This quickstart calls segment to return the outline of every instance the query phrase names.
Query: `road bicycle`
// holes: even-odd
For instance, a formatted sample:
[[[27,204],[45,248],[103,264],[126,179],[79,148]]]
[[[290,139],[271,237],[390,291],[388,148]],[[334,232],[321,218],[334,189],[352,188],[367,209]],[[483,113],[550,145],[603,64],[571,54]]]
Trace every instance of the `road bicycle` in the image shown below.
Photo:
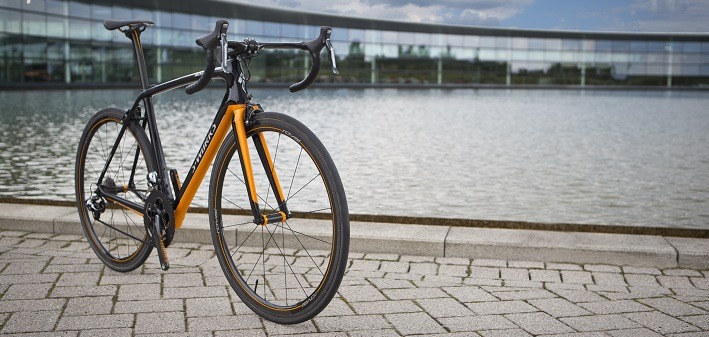
[[[206,51],[206,66],[204,70],[159,84],[149,83],[140,35],[153,22],[106,20],[103,26],[109,30],[118,30],[131,39],[143,89],[129,109],[106,108],[96,113],[85,127],[78,147],[75,177],[77,206],[84,232],[92,249],[105,265],[116,271],[125,272],[141,267],[155,247],[161,269],[169,269],[167,250],[177,229],[181,227],[193,197],[211,165],[208,205],[211,236],[217,257],[230,286],[247,306],[266,319],[283,324],[299,323],[315,316],[327,306],[337,291],[347,264],[349,241],[349,215],[344,188],[332,159],[318,138],[305,126],[293,118],[283,114],[264,111],[260,105],[252,102],[246,87],[249,77],[248,66],[252,58],[267,49],[294,49],[307,51],[312,59],[310,71],[303,80],[290,86],[291,93],[303,90],[315,81],[320,69],[320,55],[323,48],[327,49],[333,72],[337,74],[334,51],[330,41],[331,27],[321,27],[318,37],[310,41],[265,43],[249,39],[242,41],[227,41],[228,21],[218,20],[213,32],[195,40]],[[214,77],[226,83],[225,96],[182,184],[177,171],[167,166],[151,100],[153,96],[184,86],[188,95],[204,89]]]

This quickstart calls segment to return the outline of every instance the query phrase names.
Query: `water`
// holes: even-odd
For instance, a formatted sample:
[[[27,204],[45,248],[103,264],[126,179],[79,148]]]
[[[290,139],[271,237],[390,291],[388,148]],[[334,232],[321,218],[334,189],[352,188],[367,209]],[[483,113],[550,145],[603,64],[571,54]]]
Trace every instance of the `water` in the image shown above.
[[[307,124],[329,149],[342,176],[352,213],[565,223],[709,228],[709,92],[624,92],[519,90],[310,90],[297,94],[275,89],[253,89],[256,98],[267,110],[285,112]],[[85,122],[99,108],[114,105],[127,109],[136,93],[132,90],[0,92],[0,197],[37,198],[68,200],[74,199],[73,175],[76,147]],[[156,110],[169,164],[186,174],[224,92],[211,89],[182,102],[186,95],[178,90],[156,97]],[[192,205],[206,205],[208,185],[205,180]]]

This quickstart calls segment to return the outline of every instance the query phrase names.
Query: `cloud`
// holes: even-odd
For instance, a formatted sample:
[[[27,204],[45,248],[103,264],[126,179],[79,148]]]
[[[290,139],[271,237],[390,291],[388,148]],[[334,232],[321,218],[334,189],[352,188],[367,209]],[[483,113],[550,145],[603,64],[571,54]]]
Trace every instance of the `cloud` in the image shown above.
[[[614,30],[656,32],[707,32],[709,29],[707,25],[707,18],[709,18],[709,1],[703,0],[635,0],[630,4],[621,8],[614,20],[612,27]]]
[[[296,10],[352,16],[413,22],[454,24],[461,25],[477,25],[494,26],[499,25],[500,21],[505,20],[522,12],[524,7],[532,2],[532,0],[259,0],[231,0],[234,1],[268,6],[285,7]]]

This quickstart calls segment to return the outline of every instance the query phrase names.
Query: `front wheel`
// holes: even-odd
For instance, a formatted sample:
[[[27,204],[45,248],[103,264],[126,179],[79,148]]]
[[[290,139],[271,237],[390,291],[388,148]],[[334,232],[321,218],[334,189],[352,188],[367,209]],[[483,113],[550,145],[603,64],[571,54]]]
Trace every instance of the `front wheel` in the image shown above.
[[[349,241],[349,216],[344,189],[334,164],[323,145],[307,127],[290,117],[276,113],[261,113],[254,116],[246,131],[259,208],[264,215],[278,214],[286,207],[289,214],[289,219],[261,224],[255,223],[238,152],[239,146],[233,134],[229,135],[220,149],[214,163],[209,193],[210,224],[213,241],[220,264],[232,288],[247,306],[266,319],[282,324],[296,324],[312,318],[326,307],[337,291],[347,264]],[[282,195],[286,205],[277,200],[276,195]],[[259,144],[265,144],[265,152]]]

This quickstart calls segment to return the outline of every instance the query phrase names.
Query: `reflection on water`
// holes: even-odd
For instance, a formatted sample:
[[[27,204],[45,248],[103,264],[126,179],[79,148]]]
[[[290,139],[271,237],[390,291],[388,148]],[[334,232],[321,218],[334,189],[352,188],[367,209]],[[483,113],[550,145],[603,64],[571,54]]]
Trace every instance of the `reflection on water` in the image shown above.
[[[343,179],[352,213],[382,214],[505,220],[709,228],[709,92],[622,92],[515,90],[312,90],[292,95],[285,90],[253,89],[257,99],[267,110],[288,113],[308,125],[321,139],[331,153]],[[85,122],[98,109],[112,105],[127,109],[137,92],[132,90],[90,91],[60,91],[0,92],[0,197],[74,199],[73,174],[77,144]],[[212,89],[188,98],[177,90],[155,98],[160,129],[169,163],[185,176],[224,92]],[[206,205],[208,184],[205,180],[193,204]]]

